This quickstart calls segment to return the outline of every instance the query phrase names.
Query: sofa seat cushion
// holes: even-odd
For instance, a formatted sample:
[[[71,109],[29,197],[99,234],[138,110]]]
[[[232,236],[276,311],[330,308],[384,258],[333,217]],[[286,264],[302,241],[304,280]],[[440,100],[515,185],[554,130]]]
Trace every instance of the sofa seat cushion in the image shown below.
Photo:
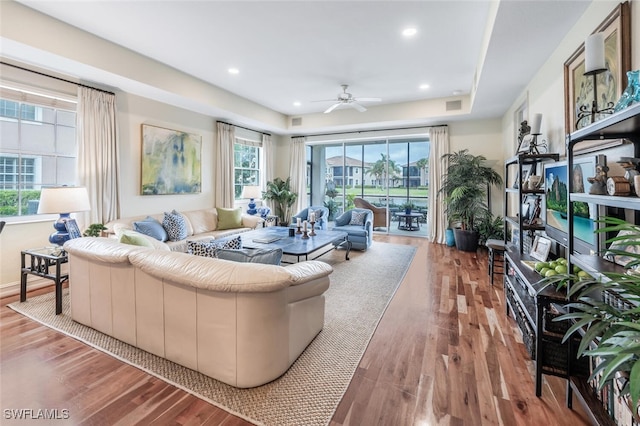
[[[364,237],[368,235],[368,234],[367,230],[360,225],[346,225],[334,229],[341,231],[346,232],[351,236],[362,236]]]

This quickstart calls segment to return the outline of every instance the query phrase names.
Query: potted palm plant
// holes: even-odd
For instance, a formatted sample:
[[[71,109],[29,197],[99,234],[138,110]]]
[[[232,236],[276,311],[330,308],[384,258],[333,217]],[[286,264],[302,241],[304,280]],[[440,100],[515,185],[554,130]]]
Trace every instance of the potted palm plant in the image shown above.
[[[442,185],[439,191],[444,197],[445,210],[450,222],[458,224],[454,229],[456,247],[460,250],[467,251],[477,251],[479,240],[479,226],[482,219],[491,216],[486,202],[491,185],[502,185],[502,177],[493,169],[485,164],[486,159],[483,155],[472,155],[466,149],[457,152],[445,154],[442,158],[447,161],[448,166],[442,181]]]
[[[274,212],[278,219],[281,226],[288,226],[292,214],[291,209],[297,198],[297,193],[292,192],[290,186],[290,177],[285,180],[278,177],[271,181],[267,182],[266,189],[262,195],[263,200],[267,200],[273,203]]]
[[[550,285],[555,285],[559,290],[571,283],[567,295],[570,302],[564,306],[568,313],[557,317],[554,321],[571,320],[573,325],[568,328],[563,341],[568,340],[576,331],[584,330],[577,351],[577,357],[586,356],[599,357],[600,361],[588,381],[601,377],[598,381],[599,389],[616,379],[621,396],[625,397],[634,416],[638,422],[638,402],[640,398],[640,272],[636,271],[640,264],[640,255],[636,250],[640,245],[640,226],[631,224],[616,218],[604,217],[597,221],[606,225],[594,232],[619,232],[617,236],[606,241],[611,243],[620,242],[632,249],[627,251],[609,249],[607,254],[625,256],[631,260],[626,265],[627,273],[604,272],[599,278],[594,278],[574,266],[574,274],[563,274],[553,275],[541,281],[540,291]]]

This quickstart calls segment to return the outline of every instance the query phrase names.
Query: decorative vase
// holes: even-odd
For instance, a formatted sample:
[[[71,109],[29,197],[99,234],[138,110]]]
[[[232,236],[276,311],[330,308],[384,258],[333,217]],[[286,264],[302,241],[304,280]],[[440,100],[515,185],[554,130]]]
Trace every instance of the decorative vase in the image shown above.
[[[453,247],[455,244],[455,239],[454,232],[452,228],[447,228],[445,231],[445,237],[446,245],[450,247]]]
[[[635,102],[640,102],[640,70],[633,71],[628,71],[627,73],[628,85],[621,97],[617,103],[614,108],[614,112],[620,111],[626,108],[630,105]]]
[[[411,214],[411,210],[412,212],[411,208],[405,208],[405,214]]]

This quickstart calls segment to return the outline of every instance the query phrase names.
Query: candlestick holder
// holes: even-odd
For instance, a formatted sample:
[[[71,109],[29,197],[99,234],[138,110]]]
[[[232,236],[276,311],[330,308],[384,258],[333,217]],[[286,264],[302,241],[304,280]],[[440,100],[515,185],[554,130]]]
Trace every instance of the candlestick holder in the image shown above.
[[[301,228],[301,226],[299,225],[297,225],[297,230],[296,234],[300,234],[302,233]]]
[[[586,125],[594,123],[600,118],[600,115],[607,114],[612,114],[614,111],[614,103],[612,102],[605,103],[604,108],[600,109],[598,105],[597,75],[607,70],[606,68],[604,69],[598,69],[584,73],[585,76],[591,76],[593,80],[593,99],[591,105],[581,105],[577,117],[575,124],[576,129],[580,128],[580,122],[586,118],[590,118],[590,122],[585,124]]]
[[[309,239],[308,231],[305,229],[302,234],[301,240],[302,239]]]
[[[315,232],[315,223],[317,222],[313,221],[312,221],[310,222],[311,226],[311,231],[309,235],[312,236],[318,235]]]

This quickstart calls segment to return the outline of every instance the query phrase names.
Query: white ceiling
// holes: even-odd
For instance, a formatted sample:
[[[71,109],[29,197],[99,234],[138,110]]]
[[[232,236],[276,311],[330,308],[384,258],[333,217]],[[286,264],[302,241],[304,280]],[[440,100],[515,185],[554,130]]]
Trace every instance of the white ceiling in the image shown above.
[[[505,112],[588,6],[590,0],[561,1],[557,0],[447,1],[166,1],[56,1],[19,0],[25,5],[286,115],[294,116],[325,111],[332,103],[311,101],[335,98],[341,90],[340,84],[349,84],[349,92],[356,97],[380,97],[384,101],[375,104],[363,103],[368,107],[471,93],[477,73],[477,89],[471,118],[499,117]],[[417,34],[408,40],[400,32],[407,27],[417,28]],[[239,75],[230,75],[227,70],[231,67],[239,68]],[[420,84],[430,84],[430,89],[420,90]]]

